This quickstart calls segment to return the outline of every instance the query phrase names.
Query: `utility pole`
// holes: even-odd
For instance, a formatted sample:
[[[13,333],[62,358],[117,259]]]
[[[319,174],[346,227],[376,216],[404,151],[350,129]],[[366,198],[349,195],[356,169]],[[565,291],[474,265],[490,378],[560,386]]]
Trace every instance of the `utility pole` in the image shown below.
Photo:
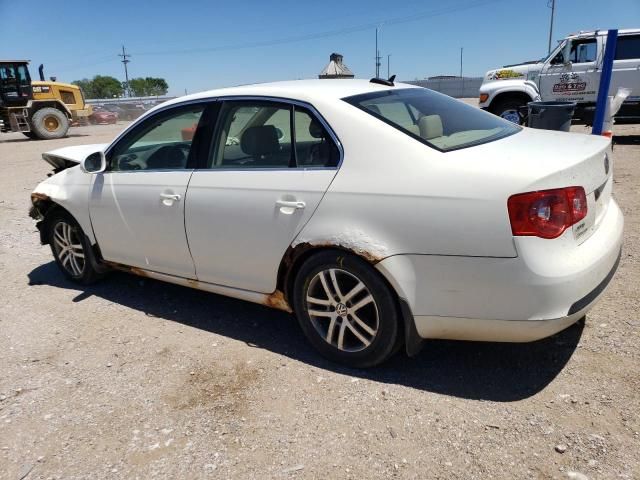
[[[460,50],[460,76],[462,84],[461,91],[461,96],[464,96],[464,86],[463,67],[463,47],[461,47]]]
[[[132,55],[126,53],[124,45],[122,47],[122,54],[118,54],[118,56],[122,57],[121,63],[122,62],[123,63],[125,72],[125,83],[126,87],[125,89],[126,95],[130,97],[131,95],[129,86],[129,82],[127,65],[131,61],[127,59]]]
[[[375,71],[376,73],[374,77],[379,78],[380,74],[380,70],[381,62],[380,63],[381,58],[380,53],[378,47],[378,32],[379,28],[377,26],[376,28],[376,43],[375,68],[376,66]]]
[[[547,6],[551,8],[550,30],[549,31],[548,49],[548,53],[552,52],[551,51],[552,39],[555,10],[555,0],[549,0]]]
[[[388,54],[387,57],[387,78],[390,78],[390,58],[391,54]]]

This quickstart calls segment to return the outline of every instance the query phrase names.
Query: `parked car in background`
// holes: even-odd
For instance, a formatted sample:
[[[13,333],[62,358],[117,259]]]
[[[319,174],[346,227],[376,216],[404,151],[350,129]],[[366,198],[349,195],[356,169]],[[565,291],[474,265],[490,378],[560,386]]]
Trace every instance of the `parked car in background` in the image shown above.
[[[100,106],[97,105],[92,107],[92,113],[89,117],[89,122],[92,124],[115,124],[118,119],[118,114],[107,110]]]
[[[522,107],[532,100],[553,101],[574,101],[578,103],[573,117],[592,124],[607,38],[607,30],[597,30],[568,36],[545,58],[537,62],[530,62],[518,65],[511,65],[488,71],[479,92],[479,101],[480,107],[515,123],[523,123]],[[640,29],[619,30],[609,95],[613,96],[622,87],[630,88],[632,92],[616,115],[616,119],[623,119],[628,123],[640,123]]]
[[[41,241],[50,245],[57,265],[70,280],[89,284],[113,268],[294,312],[310,343],[327,358],[358,368],[381,363],[404,344],[408,354],[415,354],[424,338],[527,342],[554,334],[584,317],[607,287],[616,270],[621,253],[623,217],[613,197],[610,141],[602,137],[527,129],[428,89],[376,80],[310,80],[235,87],[186,96],[158,106],[133,123],[110,144],[66,147],[42,155],[58,172],[37,186],[32,195],[32,216],[38,220]]]
[[[147,111],[143,104],[125,103],[119,103],[118,106],[122,111],[122,120],[132,120],[136,119],[141,115]]]

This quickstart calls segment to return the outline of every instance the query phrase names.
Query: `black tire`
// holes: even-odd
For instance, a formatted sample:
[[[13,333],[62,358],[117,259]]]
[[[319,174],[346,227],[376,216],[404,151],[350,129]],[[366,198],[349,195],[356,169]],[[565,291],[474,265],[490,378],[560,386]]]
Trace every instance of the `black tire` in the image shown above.
[[[27,138],[32,139],[38,139],[34,132],[30,131],[31,132],[22,132]]]
[[[90,242],[75,219],[65,211],[59,210],[51,213],[46,219],[47,238],[57,265],[65,276],[76,283],[85,284],[90,284],[102,278],[101,274],[94,269],[96,262]],[[65,255],[62,245],[66,240],[68,244],[81,246],[66,250],[68,255]]]
[[[508,98],[506,99],[497,101],[490,108],[491,112],[503,119],[517,123],[514,121],[517,115],[518,120],[517,125],[524,125],[524,118],[521,112],[521,108],[527,105],[527,101],[523,99],[513,98]]]
[[[331,360],[353,368],[361,368],[370,367],[381,363],[387,359],[397,350],[400,318],[394,293],[379,273],[364,260],[354,255],[338,251],[325,251],[314,255],[305,261],[296,274],[293,287],[293,302],[296,315],[305,335],[311,343],[322,355]],[[332,282],[328,288],[335,298],[331,298],[320,277],[321,273]],[[361,289],[347,301],[347,294],[355,290],[356,284]],[[339,291],[344,290],[336,296],[334,286],[337,282]],[[321,300],[332,304],[320,305],[316,301]],[[373,300],[361,306],[367,300],[369,295]],[[316,302],[307,300],[309,297],[314,298]],[[338,347],[342,336],[342,348]],[[339,316],[339,312],[343,313],[344,317]],[[366,323],[367,329],[361,326]],[[332,269],[334,277],[329,273]]]
[[[55,108],[42,108],[34,113],[31,118],[31,123],[32,131],[38,139],[54,139],[66,136],[69,128],[69,122],[67,116],[62,112]]]

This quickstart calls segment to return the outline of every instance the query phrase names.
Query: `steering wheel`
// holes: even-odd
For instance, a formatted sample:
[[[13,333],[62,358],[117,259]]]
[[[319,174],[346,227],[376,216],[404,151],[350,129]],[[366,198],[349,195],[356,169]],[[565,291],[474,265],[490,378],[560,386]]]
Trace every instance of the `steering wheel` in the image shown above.
[[[185,166],[187,158],[187,154],[182,146],[174,145],[165,145],[156,150],[146,159],[147,169],[161,169],[182,168]]]

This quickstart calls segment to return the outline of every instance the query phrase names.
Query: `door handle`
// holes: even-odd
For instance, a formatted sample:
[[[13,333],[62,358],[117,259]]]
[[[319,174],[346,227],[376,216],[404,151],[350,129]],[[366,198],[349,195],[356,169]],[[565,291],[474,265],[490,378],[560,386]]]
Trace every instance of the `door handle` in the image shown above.
[[[160,196],[163,200],[167,200],[178,201],[182,198],[181,197],[179,194],[169,194],[164,193],[160,194]]]
[[[306,203],[303,201],[291,201],[279,200],[277,201],[276,202],[276,206],[282,208],[304,209],[306,207]]]

